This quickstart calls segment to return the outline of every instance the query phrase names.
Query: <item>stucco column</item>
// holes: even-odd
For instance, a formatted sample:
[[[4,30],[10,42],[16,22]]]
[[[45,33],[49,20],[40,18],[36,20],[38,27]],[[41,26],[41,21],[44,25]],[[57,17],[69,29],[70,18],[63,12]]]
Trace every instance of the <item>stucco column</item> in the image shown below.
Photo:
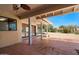
[[[47,39],[48,37],[48,23],[47,25]]]
[[[38,32],[38,27],[36,23],[36,37]]]
[[[41,41],[43,38],[43,23],[41,19]]]
[[[29,28],[28,32],[29,36],[28,34],[29,38],[29,45],[32,45],[32,32],[31,21],[30,16],[28,19],[28,24]]]

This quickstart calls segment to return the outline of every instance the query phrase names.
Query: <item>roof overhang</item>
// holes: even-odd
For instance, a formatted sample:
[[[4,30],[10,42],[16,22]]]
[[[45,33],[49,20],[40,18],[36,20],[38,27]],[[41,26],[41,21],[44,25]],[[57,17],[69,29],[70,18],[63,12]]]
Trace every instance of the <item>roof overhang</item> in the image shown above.
[[[79,5],[74,5],[72,6],[63,8],[53,11],[52,11],[45,13],[40,14],[35,17],[38,19],[49,17],[54,16],[67,14],[73,12],[79,12]]]
[[[21,19],[26,18],[34,16],[41,15],[41,18],[50,17],[50,16],[54,16],[58,15],[63,14],[74,11],[74,7],[73,6],[77,5],[75,4],[48,4],[44,5],[39,8],[37,8],[37,9],[27,13],[23,13],[19,15],[16,15]],[[77,9],[76,8],[76,10],[77,10]]]

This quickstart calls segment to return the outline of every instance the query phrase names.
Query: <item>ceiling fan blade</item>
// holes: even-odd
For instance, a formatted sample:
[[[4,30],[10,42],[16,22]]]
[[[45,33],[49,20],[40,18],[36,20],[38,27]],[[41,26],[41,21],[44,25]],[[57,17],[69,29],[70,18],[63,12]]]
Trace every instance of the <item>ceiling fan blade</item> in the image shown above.
[[[20,8],[16,5],[18,4],[13,4],[13,8],[14,10],[18,10]]]
[[[26,10],[31,10],[31,9],[28,5],[24,4],[21,4],[21,7]]]

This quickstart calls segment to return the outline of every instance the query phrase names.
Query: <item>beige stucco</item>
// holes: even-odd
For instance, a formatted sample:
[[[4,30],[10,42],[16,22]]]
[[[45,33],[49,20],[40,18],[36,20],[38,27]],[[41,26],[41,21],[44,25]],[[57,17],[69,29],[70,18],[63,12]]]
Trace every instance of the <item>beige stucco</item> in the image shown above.
[[[0,48],[3,47],[11,45],[17,43],[21,42],[21,30],[22,26],[21,28],[21,23],[19,19],[17,19],[17,31],[0,31]]]
[[[20,23],[19,17],[18,19],[15,15],[8,12],[4,11],[0,9],[0,16],[3,16],[13,18],[17,20],[17,31],[0,31],[0,48],[3,47],[7,46],[20,42],[21,38],[21,23],[20,25],[21,21]]]

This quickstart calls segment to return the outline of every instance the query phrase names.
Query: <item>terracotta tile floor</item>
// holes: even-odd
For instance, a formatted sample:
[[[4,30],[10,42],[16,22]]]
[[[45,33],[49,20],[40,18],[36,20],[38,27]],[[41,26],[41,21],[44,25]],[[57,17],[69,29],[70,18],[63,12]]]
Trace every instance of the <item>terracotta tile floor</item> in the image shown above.
[[[39,38],[33,37],[33,43],[30,47],[27,42],[29,41],[25,39],[24,38],[22,43],[18,43],[14,45],[8,46],[9,47],[0,48],[0,54],[3,55],[76,55],[77,54],[75,50],[73,50],[75,49],[71,47],[68,45],[73,43],[61,41],[57,40],[54,39],[56,38],[51,38],[55,40],[46,39],[40,40]]]

